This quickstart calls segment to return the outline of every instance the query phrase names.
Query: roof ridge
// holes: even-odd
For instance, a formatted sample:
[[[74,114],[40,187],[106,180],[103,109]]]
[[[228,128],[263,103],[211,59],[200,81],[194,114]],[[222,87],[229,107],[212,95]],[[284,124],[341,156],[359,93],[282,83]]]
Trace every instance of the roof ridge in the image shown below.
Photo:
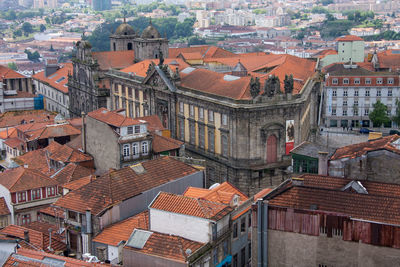
[[[11,189],[19,180],[19,178],[20,180],[25,171],[25,168],[21,166],[20,168],[23,168],[21,172],[21,173],[17,179],[16,178],[14,182],[9,188]]]

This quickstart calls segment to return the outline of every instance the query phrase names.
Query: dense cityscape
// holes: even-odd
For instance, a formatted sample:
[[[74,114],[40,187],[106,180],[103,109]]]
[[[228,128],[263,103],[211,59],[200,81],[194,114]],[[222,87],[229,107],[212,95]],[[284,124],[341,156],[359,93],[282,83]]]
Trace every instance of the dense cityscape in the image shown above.
[[[219,0],[1,0],[0,9],[0,266],[191,266],[195,267],[300,266],[400,266],[400,95],[400,2],[396,0]]]

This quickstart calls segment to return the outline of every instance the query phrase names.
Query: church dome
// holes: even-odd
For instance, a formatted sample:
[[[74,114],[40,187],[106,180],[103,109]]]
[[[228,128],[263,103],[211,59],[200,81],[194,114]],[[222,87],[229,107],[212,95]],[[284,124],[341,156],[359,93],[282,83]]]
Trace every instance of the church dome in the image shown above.
[[[161,36],[157,29],[151,24],[146,28],[144,29],[142,33],[141,38],[146,39],[162,38],[161,37]]]
[[[135,31],[134,31],[133,27],[126,23],[121,23],[123,24],[119,25],[115,32],[115,35],[135,35]]]

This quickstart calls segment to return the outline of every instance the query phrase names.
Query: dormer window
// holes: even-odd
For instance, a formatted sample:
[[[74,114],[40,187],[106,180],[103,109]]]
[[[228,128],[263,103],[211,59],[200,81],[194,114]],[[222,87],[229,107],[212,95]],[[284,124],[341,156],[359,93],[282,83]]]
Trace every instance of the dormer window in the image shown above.
[[[371,84],[371,79],[370,78],[366,78],[365,81],[366,84]]]
[[[388,84],[394,84],[394,79],[392,78],[388,78]]]
[[[360,84],[360,79],[359,78],[355,78],[354,80],[354,84]]]
[[[18,198],[18,202],[25,202],[26,200],[26,192],[20,192],[17,194]]]
[[[344,78],[343,80],[343,84],[349,84],[349,79],[348,78]]]
[[[383,79],[381,78],[377,78],[377,81],[376,79],[377,84],[383,84]]]
[[[131,126],[127,127],[127,134],[130,135],[128,134],[133,134],[133,128],[134,127]]]
[[[41,197],[41,189],[33,189],[31,192],[32,200],[40,199]]]
[[[338,79],[337,78],[333,78],[332,80],[332,84],[338,84]]]

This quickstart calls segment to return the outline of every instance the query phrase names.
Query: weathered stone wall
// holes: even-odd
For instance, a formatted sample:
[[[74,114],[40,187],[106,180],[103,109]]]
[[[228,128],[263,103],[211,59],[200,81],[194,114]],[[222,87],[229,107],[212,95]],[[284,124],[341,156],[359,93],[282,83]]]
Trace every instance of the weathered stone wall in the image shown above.
[[[370,245],[359,242],[343,241],[341,236],[329,238],[322,236],[313,236],[274,230],[268,230],[268,265],[271,266],[332,266],[361,266],[365,267],[374,266],[400,266],[400,249]]]
[[[85,128],[86,152],[93,156],[96,170],[97,173],[102,173],[109,170],[110,168],[114,168],[119,169],[120,165],[120,152],[118,140],[115,132],[107,125],[88,116],[86,116],[85,121]]]

